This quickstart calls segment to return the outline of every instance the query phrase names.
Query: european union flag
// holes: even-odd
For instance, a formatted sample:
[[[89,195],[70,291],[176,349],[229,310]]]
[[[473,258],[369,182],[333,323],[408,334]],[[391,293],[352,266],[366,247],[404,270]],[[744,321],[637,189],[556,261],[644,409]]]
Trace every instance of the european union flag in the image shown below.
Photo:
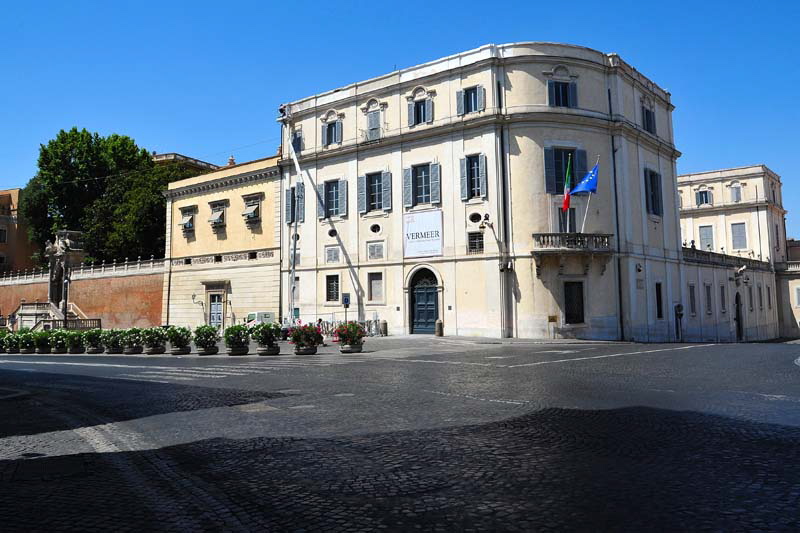
[[[599,164],[596,164],[575,187],[570,190],[570,195],[573,195],[583,193],[596,193],[598,180],[598,168]]]

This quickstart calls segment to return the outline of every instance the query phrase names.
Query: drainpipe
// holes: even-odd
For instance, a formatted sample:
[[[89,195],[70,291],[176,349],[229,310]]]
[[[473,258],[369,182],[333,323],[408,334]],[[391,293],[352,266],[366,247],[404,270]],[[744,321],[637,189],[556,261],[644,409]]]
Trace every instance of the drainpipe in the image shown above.
[[[623,289],[621,269],[621,239],[619,217],[619,206],[617,193],[618,185],[615,138],[613,131],[610,132],[612,153],[612,173],[614,190],[615,206],[615,216],[617,259],[617,279],[620,340],[625,340],[624,327],[623,298]],[[610,125],[613,124],[613,114],[611,88],[607,88],[608,104],[608,109]]]

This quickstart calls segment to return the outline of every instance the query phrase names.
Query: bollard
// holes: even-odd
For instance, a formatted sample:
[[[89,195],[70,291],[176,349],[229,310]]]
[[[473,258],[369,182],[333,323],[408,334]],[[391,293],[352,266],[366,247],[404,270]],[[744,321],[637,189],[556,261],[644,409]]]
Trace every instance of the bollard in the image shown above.
[[[379,328],[380,330],[380,335],[383,336],[388,336],[388,324],[386,320],[382,320],[381,319]]]
[[[443,323],[441,319],[437,319],[435,323],[435,336],[443,336]]]

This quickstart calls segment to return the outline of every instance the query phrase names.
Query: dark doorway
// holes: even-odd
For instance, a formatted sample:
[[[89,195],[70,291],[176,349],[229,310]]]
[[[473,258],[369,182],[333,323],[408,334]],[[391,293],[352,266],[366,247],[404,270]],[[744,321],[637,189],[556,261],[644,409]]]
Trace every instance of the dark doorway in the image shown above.
[[[583,282],[564,282],[564,292],[565,324],[580,324],[584,322]]]
[[[743,331],[742,308],[742,303],[740,294],[737,292],[735,296],[735,316],[736,336],[737,342],[743,341],[744,336]]]
[[[436,320],[438,319],[438,284],[435,276],[429,269],[420,269],[413,277],[410,283],[411,333],[416,334],[430,334],[434,333]]]

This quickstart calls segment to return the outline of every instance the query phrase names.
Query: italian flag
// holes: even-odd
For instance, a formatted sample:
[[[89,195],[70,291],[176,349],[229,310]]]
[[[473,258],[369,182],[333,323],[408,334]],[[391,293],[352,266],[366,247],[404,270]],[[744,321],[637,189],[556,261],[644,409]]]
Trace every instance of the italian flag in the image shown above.
[[[571,154],[569,154],[566,172],[564,188],[564,197],[562,207],[562,212],[568,211],[570,204],[571,173]]]

